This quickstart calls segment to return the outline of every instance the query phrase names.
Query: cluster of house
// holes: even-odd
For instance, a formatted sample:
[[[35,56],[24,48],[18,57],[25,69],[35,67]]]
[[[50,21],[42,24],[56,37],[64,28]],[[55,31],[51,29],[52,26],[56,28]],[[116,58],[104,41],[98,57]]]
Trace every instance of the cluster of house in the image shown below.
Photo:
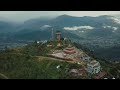
[[[71,47],[67,47],[67,48],[63,50],[64,54],[64,58],[66,58],[77,59],[79,63],[79,60],[81,60],[87,63],[87,70],[86,68],[87,72],[88,72],[92,74],[96,74],[100,72],[101,70],[101,66],[99,62],[95,60],[91,60],[91,58],[87,55],[81,51],[80,51],[74,47],[69,48]]]

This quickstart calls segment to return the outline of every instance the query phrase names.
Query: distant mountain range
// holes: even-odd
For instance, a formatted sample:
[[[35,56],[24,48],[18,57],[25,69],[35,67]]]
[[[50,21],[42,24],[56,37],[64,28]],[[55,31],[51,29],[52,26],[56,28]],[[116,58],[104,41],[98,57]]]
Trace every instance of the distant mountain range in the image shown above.
[[[41,39],[39,38],[47,39],[51,36],[49,35],[47,34],[50,33],[52,27],[55,31],[57,30],[61,31],[66,34],[66,33],[69,34],[70,38],[72,38],[72,36],[83,38],[88,37],[92,37],[96,36],[101,37],[108,37],[112,36],[116,37],[118,36],[119,38],[120,26],[120,20],[113,16],[107,16],[91,17],[87,16],[81,17],[77,17],[66,15],[61,15],[56,18],[52,19],[32,19],[24,22],[24,24],[14,24],[9,22],[5,22],[1,21],[0,24],[0,33],[13,32],[14,32],[15,39],[16,38],[23,39],[33,39],[28,37],[31,36],[35,36],[32,38],[36,37],[36,39]],[[39,33],[39,36],[39,37],[35,35]],[[92,27],[92,29],[89,29],[89,27]],[[43,34],[44,32],[44,36],[42,36]],[[47,35],[49,36],[47,37],[46,37]],[[40,35],[41,34],[42,32],[42,35]],[[73,31],[72,29],[73,27]],[[23,37],[24,35],[24,38]]]
[[[61,15],[56,18],[52,19],[32,19],[24,22],[24,24],[17,25],[12,23],[12,24],[9,22],[0,21],[0,33],[13,32],[18,31],[14,34],[18,35],[16,34],[22,35],[23,33],[29,35],[30,32],[36,32],[36,31],[40,33],[41,31],[46,33],[46,31],[50,32],[49,31],[52,29],[50,28],[51,27],[54,28],[54,30],[58,30],[66,32],[70,32],[72,31],[73,36],[75,34],[76,34],[80,36],[82,32],[82,37],[87,35],[88,36],[95,36],[93,35],[99,36],[103,36],[116,35],[120,30],[119,31],[120,25],[120,23],[115,20],[118,18],[111,16],[107,16],[91,17],[87,16],[83,17],[76,17],[65,15]],[[65,30],[64,27],[68,27],[72,29],[72,28],[76,26],[77,27],[87,26],[92,27],[94,28],[91,30],[90,30],[87,28],[82,28],[77,30]],[[45,28],[46,25],[50,27],[46,27]],[[49,28],[50,30],[46,30]],[[44,26],[44,31],[43,28]]]
[[[6,42],[9,41],[26,40],[24,41],[31,40],[49,40],[51,37],[51,32],[53,27],[54,33],[57,31],[61,31],[62,33],[62,37],[64,37],[72,39],[77,41],[82,44],[86,46],[90,49],[95,51],[96,55],[100,56],[101,57],[110,59],[115,60],[115,59],[118,60],[120,59],[120,54],[119,56],[118,51],[120,51],[120,17],[118,16],[107,16],[107,15],[95,17],[86,16],[82,17],[77,17],[66,15],[62,15],[55,18],[50,19],[48,18],[39,18],[28,20],[21,24],[17,23],[12,23],[4,21],[0,21],[0,41]],[[113,53],[109,51],[113,51],[115,53]]]
[[[118,36],[119,37],[118,33],[120,32],[120,20],[113,16],[105,16],[93,17],[87,16],[81,17],[77,17],[66,15],[61,15],[56,18],[52,19],[40,19],[42,18],[36,19],[32,19],[24,22],[24,24],[16,24],[16,25],[12,23],[6,22],[1,21],[0,24],[0,33],[6,33],[10,32],[14,33],[11,35],[17,39],[25,39],[30,40],[35,38],[36,39],[46,39],[50,38],[51,33],[50,33],[52,28],[56,31],[58,30],[63,32],[63,35],[70,38],[77,38],[94,37],[94,36],[107,37],[111,36],[116,37]],[[66,34],[67,32],[67,36]]]

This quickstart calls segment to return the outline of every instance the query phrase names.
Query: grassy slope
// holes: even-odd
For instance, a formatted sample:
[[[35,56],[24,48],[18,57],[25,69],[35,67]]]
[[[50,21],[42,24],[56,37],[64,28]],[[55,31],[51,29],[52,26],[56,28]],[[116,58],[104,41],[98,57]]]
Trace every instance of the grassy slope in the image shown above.
[[[15,53],[3,53],[1,54],[0,55],[0,72],[6,76],[11,79],[65,79],[70,78],[68,70],[69,71],[73,66],[76,67],[77,67],[77,65],[73,65],[66,62],[63,62],[59,61],[56,59],[53,60],[51,57],[51,59],[47,57],[39,56],[40,57],[35,57],[27,55]],[[59,69],[55,68],[59,65],[62,67]]]

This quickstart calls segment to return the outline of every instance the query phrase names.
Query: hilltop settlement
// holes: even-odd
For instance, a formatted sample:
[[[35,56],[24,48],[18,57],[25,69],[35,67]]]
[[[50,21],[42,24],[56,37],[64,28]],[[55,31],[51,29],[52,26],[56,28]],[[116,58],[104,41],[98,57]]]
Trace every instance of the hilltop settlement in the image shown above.
[[[104,78],[107,73],[103,71],[101,66],[100,62],[96,60],[88,55],[82,50],[75,47],[71,40],[64,37],[62,37],[62,33],[60,31],[56,31],[55,35],[54,37],[54,33],[52,29],[51,36],[51,37],[47,44],[47,48],[50,48],[50,52],[48,53],[47,54],[48,58],[49,57],[55,58],[63,62],[66,62],[80,65],[83,66],[78,69],[74,69],[74,68],[69,71],[71,75],[76,76],[83,76],[87,74],[95,75],[94,76],[95,79],[99,79]],[[58,67],[60,67],[59,65]]]
[[[41,41],[36,41],[32,43],[22,47],[10,48],[5,48],[5,50],[0,52],[0,78],[9,79],[110,79],[108,78],[112,79],[119,78],[120,74],[119,72],[120,66],[119,62],[110,62],[96,58],[92,52],[85,48],[81,45],[72,41],[72,40],[64,36],[62,32],[58,31],[53,31],[52,29],[51,34],[51,36],[49,40]]]

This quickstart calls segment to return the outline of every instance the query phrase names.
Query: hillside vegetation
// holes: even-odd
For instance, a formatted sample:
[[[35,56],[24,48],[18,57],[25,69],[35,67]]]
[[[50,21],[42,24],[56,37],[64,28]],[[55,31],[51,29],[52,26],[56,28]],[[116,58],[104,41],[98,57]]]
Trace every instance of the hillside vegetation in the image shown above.
[[[0,53],[0,73],[5,76],[9,79],[89,79],[92,77],[88,75],[81,77],[73,77],[69,72],[70,70],[74,68],[78,69],[82,66],[81,65],[75,64],[71,64],[67,62],[62,62],[52,58],[46,57],[46,53],[50,51],[50,49],[48,49],[45,45],[47,44],[38,44],[34,43],[27,46],[21,48],[7,49],[4,51]],[[115,62],[109,63],[111,62],[103,61],[98,59],[100,62],[103,69],[104,70],[108,73],[108,76],[113,77],[119,78],[120,74],[120,64],[118,63],[113,63]],[[77,47],[81,48],[86,51],[87,55],[94,56],[95,59],[95,56],[93,54],[92,55],[88,49],[84,49],[83,47],[79,46],[79,44],[76,44]],[[2,76],[0,76],[0,79],[7,79]],[[59,65],[60,65],[60,67],[59,69],[55,68]]]
[[[6,76],[10,79],[67,79],[71,77],[69,74],[69,70],[74,67],[78,68],[78,65],[76,64],[72,64],[65,62],[58,61],[57,59],[53,59],[51,58],[45,57],[46,52],[50,51],[48,50],[47,50],[45,46],[43,48],[40,43],[38,46],[34,43],[34,44],[29,45],[25,47],[21,48],[8,49],[5,51],[0,53],[0,73],[4,74]],[[59,65],[61,66],[60,69],[55,68]],[[2,80],[2,77],[1,78]]]

